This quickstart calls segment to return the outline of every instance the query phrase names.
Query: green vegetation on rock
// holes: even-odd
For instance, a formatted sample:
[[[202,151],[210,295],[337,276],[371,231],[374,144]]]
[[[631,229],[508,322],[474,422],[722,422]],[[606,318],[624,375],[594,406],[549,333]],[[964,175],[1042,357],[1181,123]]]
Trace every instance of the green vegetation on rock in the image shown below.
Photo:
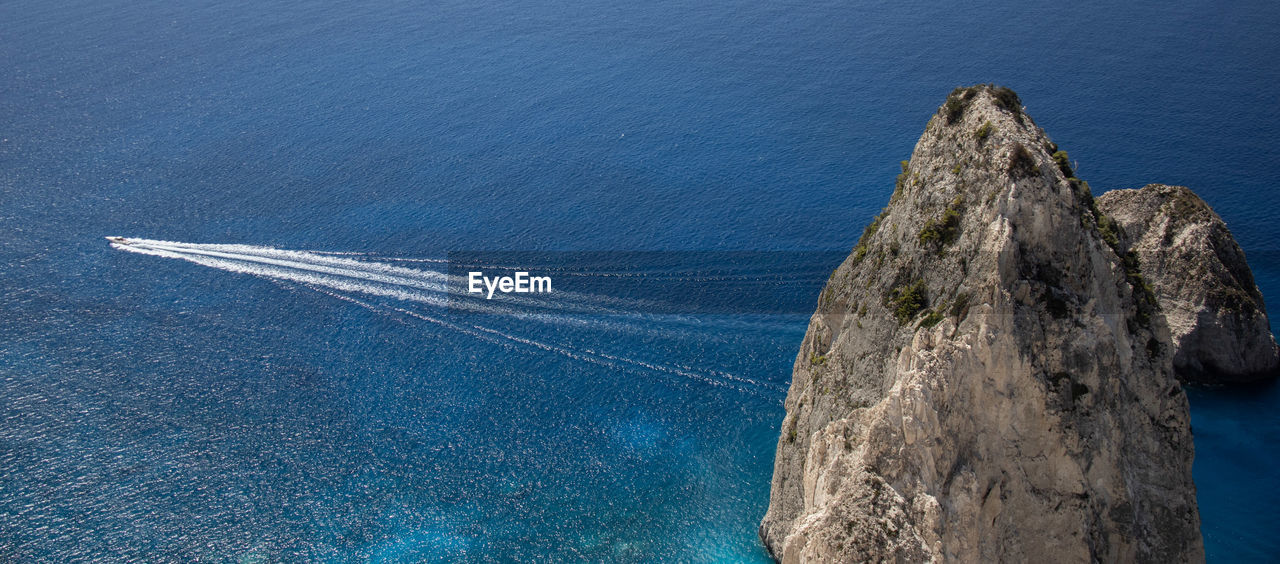
[[[944,319],[944,315],[940,311],[934,310],[930,310],[921,320],[917,326],[923,328],[932,328]]]
[[[1074,172],[1071,167],[1069,157],[1067,152],[1062,150],[1058,150],[1051,155],[1059,169],[1066,178],[1074,178]]]
[[[1008,164],[1008,174],[1016,180],[1034,177],[1039,170],[1034,158],[1024,145],[1020,143],[1016,143],[1011,151]]]
[[[1005,111],[1010,113],[1019,124],[1023,124],[1022,104],[1018,95],[1011,89],[1003,86],[987,85],[987,87],[992,93],[997,106]]]
[[[988,120],[973,133],[980,145],[987,140],[993,128],[992,123]]]
[[[875,217],[871,223],[865,228],[860,238],[853,251],[853,264],[855,265],[861,262],[865,257],[868,251],[868,247],[869,239],[875,234],[887,212],[887,209]]]
[[[940,218],[927,220],[918,235],[918,240],[922,246],[932,246],[939,251],[944,247],[955,242],[959,234],[961,217],[964,210],[964,204],[962,196],[957,196],[945,210]]]
[[[926,287],[923,279],[918,279],[909,284],[893,288],[886,297],[886,304],[892,311],[900,324],[905,324],[915,317],[927,304]]]
[[[969,88],[958,87],[951,92],[943,106],[942,111],[947,125],[951,125],[958,121],[962,118],[964,113],[978,92],[979,86],[967,87]]]

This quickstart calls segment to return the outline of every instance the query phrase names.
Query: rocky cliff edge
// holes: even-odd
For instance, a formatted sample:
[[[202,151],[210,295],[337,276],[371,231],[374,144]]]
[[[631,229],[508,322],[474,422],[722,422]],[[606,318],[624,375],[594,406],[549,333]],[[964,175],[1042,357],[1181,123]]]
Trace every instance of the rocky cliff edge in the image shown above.
[[[850,256],[836,269],[822,294],[796,361],[778,447],[769,509],[759,531],[770,552],[783,562],[922,561],[1195,561],[1204,559],[1191,466],[1193,455],[1187,400],[1175,376],[1170,333],[1153,291],[1117,236],[1117,224],[1104,218],[1085,183],[1075,178],[1065,157],[1025,112],[1017,95],[1004,87],[980,86],[955,90],[933,117],[898,178],[890,203],[866,229]]]
[[[1175,373],[1182,379],[1193,382],[1215,384],[1251,381],[1275,377],[1280,360],[1280,352],[1272,335],[1263,299],[1243,252],[1220,217],[1187,187],[1154,184],[1138,189],[1109,191],[1098,198],[1098,208],[1119,226],[1123,251],[1138,262],[1138,269],[1155,294],[1170,333]]]

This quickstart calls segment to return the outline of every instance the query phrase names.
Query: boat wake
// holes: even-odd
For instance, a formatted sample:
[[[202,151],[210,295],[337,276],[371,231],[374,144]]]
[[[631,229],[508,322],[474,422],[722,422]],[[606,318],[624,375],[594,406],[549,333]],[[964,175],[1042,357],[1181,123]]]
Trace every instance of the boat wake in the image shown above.
[[[454,320],[450,310],[502,314],[518,320],[570,326],[593,326],[617,331],[652,334],[654,320],[681,321],[681,316],[638,315],[616,307],[626,301],[606,296],[557,291],[549,296],[510,296],[502,302],[492,303],[471,299],[458,299],[457,289],[465,288],[465,282],[432,266],[447,267],[447,261],[436,259],[414,259],[415,268],[374,260],[361,253],[289,250],[241,244],[202,244],[135,238],[107,237],[112,248],[127,252],[181,260],[224,271],[251,275],[303,288],[368,309],[382,315],[425,322],[493,344],[532,349],[614,369],[652,373],[776,399],[786,391],[782,386],[715,370],[705,371],[682,365],[669,365],[596,350],[551,343],[475,322],[485,316],[468,316]],[[402,301],[400,305],[377,303],[357,298],[355,293]]]

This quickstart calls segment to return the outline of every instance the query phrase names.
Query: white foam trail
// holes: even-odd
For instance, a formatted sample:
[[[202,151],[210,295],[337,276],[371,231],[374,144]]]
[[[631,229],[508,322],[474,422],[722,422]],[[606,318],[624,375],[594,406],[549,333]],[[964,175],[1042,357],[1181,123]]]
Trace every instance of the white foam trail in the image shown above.
[[[409,262],[432,263],[437,263],[444,264],[450,262],[446,259],[411,258],[399,257],[395,257],[371,255],[374,256],[380,260],[399,262]]]
[[[495,344],[506,346],[514,343],[561,355],[574,360],[587,362],[615,369],[640,368],[651,371],[675,375],[714,386],[725,387],[746,393],[753,393],[767,397],[771,396],[758,388],[763,388],[775,393],[781,391],[776,387],[722,372],[716,371],[724,380],[689,370],[590,350],[578,351],[568,347],[550,344],[477,325],[464,326],[431,316],[399,307],[390,307],[392,311],[437,325]],[[352,303],[381,314],[387,313],[378,306],[347,296],[307,285],[310,289],[335,298]],[[744,384],[753,387],[743,387],[736,384]]]
[[[376,257],[375,253],[352,251],[334,251],[312,250],[307,250],[303,252],[321,255],[346,256],[365,256]]]
[[[553,268],[543,273],[554,277],[595,278],[637,278],[652,281],[691,282],[713,283],[718,282],[733,282],[767,284],[774,284],[782,282],[801,282],[810,278],[806,274],[797,272],[777,273],[770,271],[754,273],[728,274],[697,274],[696,272],[626,271],[597,271],[583,272],[557,268]],[[590,295],[592,301],[622,308],[618,310],[596,311],[592,313],[622,313],[626,311],[641,311],[652,308],[653,303],[645,300],[608,296]],[[339,255],[359,255],[382,261],[444,264],[451,262],[446,259],[399,257],[381,255],[374,253],[319,251],[302,251],[308,253]],[[488,268],[508,270],[517,270],[529,268],[525,266],[489,264],[476,264],[476,268]],[[448,276],[449,282],[456,288],[465,287],[465,280],[455,276]]]
[[[383,283],[408,286],[431,291],[445,291],[445,275],[438,272],[405,268],[346,258],[316,255],[302,251],[292,251],[244,245],[207,245],[178,243],[138,239],[126,245],[113,243],[114,247],[126,250],[153,249],[182,254],[193,254],[225,259],[259,263],[350,277],[363,278]]]
[[[284,280],[327,287],[338,290],[363,293],[442,306],[448,305],[447,301],[440,296],[393,285],[390,286],[370,283],[359,278],[334,276],[318,272],[251,262],[218,258],[197,254],[180,253],[158,248],[148,248],[125,245],[119,249],[141,254],[185,260],[189,262],[222,270],[280,280]]]
[[[392,284],[401,283],[391,278],[404,278],[406,284],[422,289],[450,292],[463,297],[472,298],[460,290],[468,286],[466,278],[432,270],[423,270],[392,265],[374,261],[320,255],[310,251],[287,250],[239,244],[200,244],[144,239],[129,239],[129,245],[112,245],[118,247],[137,246],[162,249],[180,253],[189,252],[201,254],[216,253],[223,258],[234,260],[248,260],[304,269],[310,269],[337,275],[352,276],[348,269],[383,278],[377,281]],[[572,310],[580,313],[621,314],[652,309],[654,304],[646,300],[570,292],[557,289],[552,294],[520,296],[509,294],[501,296],[497,303],[487,300],[486,307],[471,308],[484,311],[505,312],[501,307],[493,309],[496,304],[506,301],[537,307],[541,305],[561,311]],[[422,263],[447,264],[447,259],[404,259]],[[550,273],[555,275],[592,276],[589,274],[558,270]],[[500,268],[510,270],[525,268],[518,266],[481,265],[480,268]],[[684,278],[688,280],[713,281],[716,278]],[[362,274],[356,277],[368,277]]]
[[[417,312],[392,306],[390,309],[401,314],[438,325],[491,343],[510,347],[513,343],[520,344],[563,355],[573,359],[599,364],[612,368],[621,368],[616,365],[588,355],[577,354],[570,349],[519,337],[491,329],[478,326],[467,327]],[[378,306],[347,296],[307,285],[310,289],[335,298],[355,304],[386,316],[387,312]]]
[[[112,248],[140,254],[178,259],[226,271],[257,276],[277,281],[296,282],[312,290],[379,312],[378,307],[337,292],[355,292],[442,307],[467,307],[477,311],[512,315],[519,319],[559,324],[600,325],[615,329],[639,330],[630,324],[560,315],[520,312],[472,303],[450,303],[442,280],[447,278],[445,274],[340,257],[319,255],[306,251],[294,251],[245,245],[184,243],[143,239],[128,239],[126,243],[111,242]],[[403,308],[391,308],[396,312],[454,330],[492,343],[509,346],[513,343],[616,369],[637,368],[678,376],[712,385],[727,387],[745,392],[762,394],[762,389],[778,392],[778,386],[719,371],[709,375],[684,366],[674,367],[591,350],[583,351],[521,337],[478,325],[464,326]],[[670,319],[670,317],[639,315],[639,321]],[[635,320],[637,316],[630,314],[624,319]]]
[[[238,244],[200,244],[148,239],[126,239],[124,244],[113,240],[111,246],[116,249],[142,254],[179,259],[227,271],[323,286],[338,290],[363,293],[470,311],[506,315],[545,323],[598,326],[633,333],[675,334],[654,325],[687,325],[702,328],[725,325],[740,326],[741,320],[715,320],[672,314],[643,314],[645,301],[557,291],[550,295],[556,299],[506,300],[449,299],[447,276],[441,272],[402,267],[372,261],[322,255],[309,251],[297,251]],[[538,313],[510,308],[510,304],[553,309],[552,313]],[[608,318],[579,318],[572,314],[600,314]],[[453,287],[464,288],[466,283],[459,282]],[[624,309],[615,309],[602,304],[616,305]]]
[[[478,325],[472,325],[468,328],[400,308],[392,308],[397,312],[455,329],[474,336],[476,331],[481,332],[514,342],[565,356],[572,359],[589,362],[612,368],[626,368],[614,363],[620,363],[653,371],[680,376],[696,381],[715,386],[728,388],[747,393],[765,394],[758,390],[739,386],[707,375],[650,362],[597,352],[584,352],[561,346],[549,344],[513,335]],[[734,378],[739,381],[759,385],[749,380]]]
[[[552,324],[589,325],[629,329],[629,325],[602,319],[583,319],[565,315],[567,307],[554,314],[517,311],[496,303],[474,300],[450,300],[442,285],[427,283],[423,279],[441,274],[353,260],[328,257],[314,257],[305,252],[238,245],[192,244],[131,238],[128,244],[111,244],[116,249],[140,254],[178,259],[226,271],[326,287],[332,289],[388,297],[443,307],[450,307],[483,313],[510,315],[520,319]],[[614,313],[600,308],[586,308],[586,313]]]
[[[436,271],[408,268],[371,261],[316,254],[306,251],[297,251],[236,244],[197,244],[145,239],[128,239],[126,243],[111,242],[113,249],[186,260],[199,264],[236,272],[313,283],[350,291],[359,291],[444,306],[451,288],[461,289],[466,287],[465,279]],[[464,298],[447,303],[452,307],[492,313],[519,314],[506,305],[549,308],[561,312],[617,314],[622,311],[598,305],[617,299],[556,290],[550,295],[521,297],[508,294],[495,301],[480,301],[460,292],[454,294]],[[390,290],[367,282],[410,289],[410,291]],[[304,276],[293,270],[320,274],[326,277]],[[338,277],[356,279],[362,282],[337,282]],[[250,267],[239,263],[254,263]]]

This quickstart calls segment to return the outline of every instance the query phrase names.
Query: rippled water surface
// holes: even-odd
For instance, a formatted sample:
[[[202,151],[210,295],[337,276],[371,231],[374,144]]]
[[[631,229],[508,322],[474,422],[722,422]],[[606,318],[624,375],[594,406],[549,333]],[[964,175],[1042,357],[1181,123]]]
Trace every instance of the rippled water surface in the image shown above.
[[[767,503],[774,449],[790,367],[808,319],[805,314],[458,316],[426,301],[352,286],[389,287],[334,256],[426,272],[450,251],[715,250],[847,251],[890,194],[898,161],[907,157],[931,112],[954,85],[993,81],[1013,87],[1097,191],[1160,182],[1190,185],[1220,212],[1248,252],[1265,296],[1280,296],[1275,170],[1280,170],[1280,110],[1273,100],[1280,73],[1279,10],[1272,4],[1132,3],[934,5],[917,2],[691,2],[558,4],[542,2],[0,2],[0,306],[0,561],[99,558],[377,561],[460,560],[754,561],[766,558],[754,534]],[[1247,391],[1195,390],[1191,393],[1198,456],[1195,470],[1209,555],[1215,560],[1265,558],[1279,551],[1280,500],[1274,490],[1280,396],[1268,387]],[[193,246],[159,249],[179,257],[111,250],[106,234],[192,244],[236,245],[232,256],[192,258]],[[835,260],[770,272],[814,300]],[[274,265],[244,258],[264,247],[310,251]],[[594,308],[617,296],[591,294],[573,303]]]

